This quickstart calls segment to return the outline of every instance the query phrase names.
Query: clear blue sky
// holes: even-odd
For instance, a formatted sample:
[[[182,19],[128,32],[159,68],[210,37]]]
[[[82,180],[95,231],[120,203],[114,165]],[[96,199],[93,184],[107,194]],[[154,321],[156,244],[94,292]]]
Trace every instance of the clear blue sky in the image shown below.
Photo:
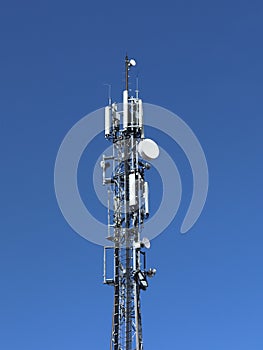
[[[179,235],[179,228],[189,201],[191,190],[183,192],[183,203],[177,217],[164,233],[154,240],[148,255],[149,265],[158,269],[157,274],[142,297],[145,350],[175,349],[186,350],[262,350],[263,304],[262,206],[263,56],[262,38],[263,32],[263,5],[261,1],[144,1],[140,2],[106,1],[26,1],[11,0],[0,2],[0,49],[1,177],[0,312],[0,348],[6,350],[38,350],[109,349],[113,297],[111,288],[102,285],[102,248],[84,240],[67,225],[57,205],[53,185],[53,170],[57,150],[67,131],[84,115],[106,104],[107,93],[103,83],[111,82],[115,99],[120,99],[123,85],[123,61],[126,51],[138,61],[141,95],[144,100],[170,109],[186,121],[200,141],[206,154],[210,173],[210,191],[203,215],[187,235]],[[191,175],[179,151],[175,161],[181,170],[182,180],[189,183]]]

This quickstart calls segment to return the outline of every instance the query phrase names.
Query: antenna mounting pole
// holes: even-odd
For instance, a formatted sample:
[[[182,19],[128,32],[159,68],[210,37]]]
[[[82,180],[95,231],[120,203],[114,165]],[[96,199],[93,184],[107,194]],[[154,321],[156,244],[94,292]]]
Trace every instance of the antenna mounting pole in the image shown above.
[[[128,76],[129,68],[129,59],[127,54],[126,53],[125,62],[125,90],[129,91],[128,90],[128,82],[129,74]]]

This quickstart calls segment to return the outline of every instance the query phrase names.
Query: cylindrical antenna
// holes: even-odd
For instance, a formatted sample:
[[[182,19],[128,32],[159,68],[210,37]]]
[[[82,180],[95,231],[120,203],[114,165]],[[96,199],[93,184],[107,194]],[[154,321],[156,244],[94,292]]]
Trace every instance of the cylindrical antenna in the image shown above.
[[[124,90],[123,93],[123,127],[125,130],[128,126],[128,90]]]

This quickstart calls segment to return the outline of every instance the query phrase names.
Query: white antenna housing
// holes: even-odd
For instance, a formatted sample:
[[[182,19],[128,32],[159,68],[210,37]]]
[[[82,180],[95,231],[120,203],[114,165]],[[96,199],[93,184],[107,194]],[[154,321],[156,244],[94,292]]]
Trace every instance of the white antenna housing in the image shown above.
[[[134,66],[136,65],[136,61],[134,59],[130,59],[129,64],[129,65]]]
[[[143,100],[139,99],[139,127],[142,128],[143,126],[143,106],[142,101]]]
[[[128,125],[128,90],[124,90],[123,93],[123,128],[126,129],[127,129]]]
[[[150,240],[146,237],[143,237],[142,242],[141,240],[141,244],[146,248],[149,249],[151,246]]]
[[[136,197],[136,184],[135,173],[131,173],[130,175],[129,173],[129,205],[132,206],[136,205],[137,202]]]
[[[145,204],[145,215],[148,216],[149,216],[149,191],[148,182],[144,182],[144,195],[143,193]]]
[[[111,121],[111,106],[106,106],[105,109],[105,136],[106,136],[110,135]]]
[[[140,155],[144,160],[151,161],[155,159],[159,156],[159,148],[158,146],[153,140],[149,139],[145,139],[141,141],[140,142],[138,148],[139,153]]]

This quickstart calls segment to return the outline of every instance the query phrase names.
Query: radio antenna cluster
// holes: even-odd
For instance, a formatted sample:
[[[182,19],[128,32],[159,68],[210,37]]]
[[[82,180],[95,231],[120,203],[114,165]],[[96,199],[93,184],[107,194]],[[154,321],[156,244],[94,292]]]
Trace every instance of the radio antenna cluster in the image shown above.
[[[149,194],[149,185],[146,178],[146,172],[150,167],[150,163],[159,156],[159,147],[154,141],[144,137],[143,110],[143,102],[139,99],[138,82],[137,78],[135,97],[131,97],[129,91],[129,71],[136,65],[136,61],[125,56],[125,87],[123,94],[122,104],[112,103],[109,92],[109,104],[105,108],[105,136],[112,144],[112,154],[104,155],[101,164],[103,175],[103,184],[107,186],[108,196],[108,237],[109,245],[104,248],[104,283],[114,287],[114,297],[112,321],[112,331],[110,345],[110,350],[143,350],[142,323],[140,293],[148,288],[148,278],[155,275],[156,270],[152,268],[146,269],[146,249],[150,248],[150,241],[142,236],[144,224],[150,215]],[[109,272],[108,265],[113,265],[113,271]],[[109,263],[108,259],[113,259],[113,263]]]

